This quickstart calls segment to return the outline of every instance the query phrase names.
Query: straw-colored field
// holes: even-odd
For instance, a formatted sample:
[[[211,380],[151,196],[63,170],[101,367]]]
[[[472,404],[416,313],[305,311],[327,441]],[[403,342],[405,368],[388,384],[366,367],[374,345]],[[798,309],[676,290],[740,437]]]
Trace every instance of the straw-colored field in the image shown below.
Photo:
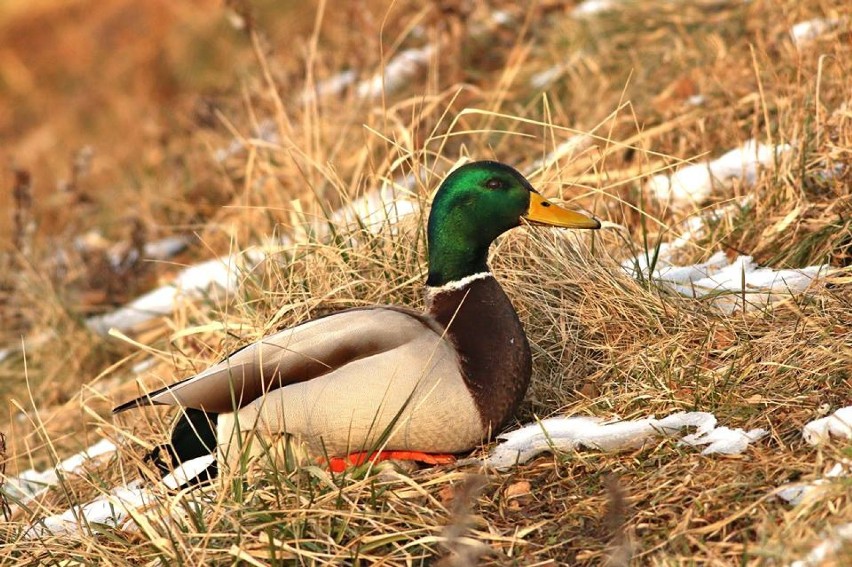
[[[65,2],[44,1],[0,8],[0,154],[7,167],[0,181],[0,376],[5,442],[5,517],[0,530],[0,564],[18,564],[679,565],[845,565],[852,563],[852,440],[840,433],[813,445],[803,436],[804,425],[852,404],[852,9],[846,1],[795,2],[790,0],[611,1],[609,9],[591,14],[590,2],[543,0],[528,7],[497,1],[225,2]],[[684,412],[712,412],[721,428],[767,431],[736,451],[711,454],[678,441],[691,430],[667,436],[650,433],[639,447],[556,449],[502,471],[483,465],[496,443],[478,448],[465,463],[401,472],[361,467],[337,475],[317,466],[286,471],[257,461],[240,482],[172,494],[159,485],[140,457],[166,437],[174,411],[137,410],[113,417],[110,408],[141,392],[183,378],[270,332],[346,306],[392,303],[420,308],[426,268],[425,222],[431,195],[454,164],[492,158],[517,166],[544,195],[607,221],[595,234],[526,227],[507,233],[491,248],[490,267],[513,301],[533,348],[533,383],[512,428],[553,416],[585,416],[632,421]],[[138,479],[151,496],[116,523],[69,512],[60,530],[52,517]],[[44,471],[105,437],[119,448],[66,473],[32,499],[9,491],[27,469]],[[143,321],[99,316],[170,283],[184,287],[162,313]],[[208,285],[200,269],[193,285],[182,269],[217,258],[221,285]],[[151,262],[155,242],[180,236],[187,249]],[[786,501],[781,489],[815,484],[798,503]],[[807,37],[793,25],[820,18]],[[701,275],[674,281],[677,266]]]

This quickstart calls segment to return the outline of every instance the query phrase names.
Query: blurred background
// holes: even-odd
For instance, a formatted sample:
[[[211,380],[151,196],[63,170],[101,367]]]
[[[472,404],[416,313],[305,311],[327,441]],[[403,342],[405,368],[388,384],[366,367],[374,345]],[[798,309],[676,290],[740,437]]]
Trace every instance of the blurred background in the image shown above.
[[[504,498],[493,485],[477,510],[502,560],[524,554],[529,564],[603,564],[608,554],[607,499],[601,480],[616,470],[639,504],[629,520],[652,562],[740,564],[789,557],[789,540],[815,537],[835,514],[849,518],[848,489],[829,506],[783,511],[766,496],[784,481],[820,476],[822,464],[842,456],[801,449],[801,425],[850,401],[849,267],[852,263],[852,5],[846,0],[543,0],[528,3],[505,0],[0,0],[0,386],[9,473],[43,469],[104,437],[123,437],[110,412],[115,403],[137,395],[140,386],[173,382],[270,330],[345,306],[392,302],[419,307],[424,258],[423,213],[441,177],[460,159],[499,159],[519,168],[544,194],[618,226],[589,236],[589,250],[555,233],[528,239],[522,230],[500,241],[493,262],[528,331],[537,372],[520,419],[554,414],[636,417],[700,408],[734,427],[769,427],[771,437],[740,458],[710,459],[670,442],[614,457],[588,453],[542,460],[522,472],[530,480],[521,499]],[[777,309],[733,314],[715,309],[715,282],[697,296],[690,278],[674,292],[651,267],[645,275],[632,262],[651,264],[665,246],[665,269],[700,272],[701,263],[749,257],[754,270],[831,269],[836,279],[780,301]],[[444,485],[434,484],[430,500],[390,501],[392,527],[377,529],[368,516],[374,504],[352,507],[368,537],[384,537],[406,566],[409,543],[431,559],[429,539],[448,523]],[[198,264],[215,271],[253,247],[271,260],[226,284],[209,275],[176,302],[176,283]],[[387,200],[401,197],[412,214],[386,230],[346,227],[340,205],[354,200],[383,217]],[[165,307],[123,325],[124,340],[93,320],[153,290],[165,290]],[[160,552],[160,536],[141,546],[136,539],[110,556],[101,548],[75,561],[147,563]],[[117,481],[119,466],[104,460],[108,482],[46,496],[46,510],[53,514]],[[319,550],[336,540],[346,558],[351,517],[330,516],[329,529],[314,526]],[[700,189],[673,191],[672,171],[690,172]],[[223,516],[243,535],[244,500]],[[542,519],[520,542],[517,525]],[[251,535],[265,554],[266,525]],[[127,442],[116,460],[125,459],[142,448]],[[396,523],[411,504],[412,530]],[[58,558],[34,548],[35,565]],[[10,540],[23,565],[31,550]],[[187,539],[185,553],[205,552]],[[302,517],[269,525],[302,525]],[[745,304],[745,291],[725,296]]]

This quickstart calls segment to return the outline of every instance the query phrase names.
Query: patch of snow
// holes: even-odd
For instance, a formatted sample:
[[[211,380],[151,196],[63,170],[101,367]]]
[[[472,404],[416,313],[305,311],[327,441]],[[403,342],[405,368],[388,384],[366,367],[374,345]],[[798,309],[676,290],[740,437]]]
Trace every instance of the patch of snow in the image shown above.
[[[803,559],[792,562],[789,567],[814,567],[824,565],[824,562],[842,548],[847,542],[852,541],[852,522],[842,525],[833,529],[831,533]]]
[[[820,37],[838,28],[844,24],[846,20],[834,18],[816,18],[805,21],[796,24],[791,28],[790,33],[791,38],[797,49],[801,49],[812,43]]]
[[[44,479],[45,472],[29,469],[22,472],[17,476],[6,478],[3,487],[5,492],[14,500],[25,502],[29,501],[39,494],[49,486]]]
[[[682,444],[694,447],[706,445],[701,454],[705,455],[716,454],[724,454],[729,455],[740,454],[746,450],[750,443],[757,441],[768,434],[767,430],[760,428],[745,431],[741,429],[733,429],[723,426],[714,429],[704,434],[691,434],[684,437],[679,441]]]
[[[726,153],[713,161],[692,164],[680,168],[674,172],[654,175],[645,184],[645,190],[650,192],[657,199],[678,206],[703,203],[712,193],[715,185],[738,178],[748,185],[754,185],[760,168],[772,168],[779,159],[793,148],[787,144],[768,146],[751,139],[746,142],[740,147]]]
[[[232,139],[228,146],[218,149],[214,152],[214,159],[221,163],[234,156],[241,154],[251,142],[252,139],[261,141],[265,143],[274,144],[278,143],[280,140],[275,122],[270,119],[263,119],[252,132],[251,136],[248,141],[241,138],[236,138]]]
[[[724,252],[717,252],[706,262],[685,266],[677,266],[670,262],[671,245],[660,245],[653,274],[649,274],[650,264],[653,260],[653,251],[624,261],[621,265],[623,270],[634,278],[639,270],[645,278],[650,277],[658,283],[687,297],[698,298],[709,297],[714,306],[728,314],[744,309],[749,310],[763,308],[786,297],[804,292],[813,282],[826,274],[829,268],[826,264],[811,266],[800,269],[784,269],[778,270],[758,266],[750,256],[739,256],[729,263]]]
[[[25,537],[31,539],[50,534],[61,534],[78,532],[82,526],[97,524],[120,528],[136,511],[151,505],[158,496],[139,479],[126,485],[119,486],[83,505],[73,506],[64,512],[35,521],[26,532]],[[58,482],[60,474],[81,474],[85,462],[114,452],[117,448],[110,440],[102,439],[87,449],[64,460],[55,467],[43,472],[29,470],[16,477],[6,479],[5,489],[13,498],[26,502],[38,496],[42,491]],[[162,486],[175,491],[208,467],[215,459],[211,454],[187,462],[163,479]],[[180,506],[170,506],[173,515],[187,511],[184,507],[194,505],[183,501]]]
[[[423,47],[406,49],[395,56],[385,65],[383,72],[375,75],[371,78],[358,84],[355,91],[358,98],[367,99],[376,99],[384,93],[391,93],[400,89],[425,68],[436,50],[436,46],[430,44]]]
[[[16,477],[10,477],[6,479],[5,488],[14,499],[27,501],[35,497],[47,488],[58,483],[61,474],[78,474],[82,472],[84,463],[102,456],[114,453],[116,449],[116,445],[107,439],[102,439],[90,447],[62,461],[54,467],[44,471],[26,470]]]
[[[316,84],[313,89],[306,89],[301,96],[302,105],[318,99],[340,95],[348,88],[355,84],[354,90],[357,98],[371,100],[379,98],[383,93],[389,94],[398,90],[404,86],[427,66],[429,61],[436,50],[436,45],[430,44],[422,47],[406,49],[398,53],[387,62],[382,71],[365,80],[357,81],[357,73],[353,70],[343,71]]]
[[[317,99],[340,95],[350,87],[354,85],[355,94],[359,99],[372,100],[399,90],[426,68],[431,58],[438,48],[436,44],[428,44],[422,47],[406,49],[398,53],[385,63],[383,71],[358,82],[358,73],[354,70],[346,70],[336,74],[318,83],[311,89],[306,88],[299,97],[302,104],[310,103]],[[490,33],[495,27],[512,25],[515,21],[511,13],[501,10],[493,10],[487,22],[473,24],[470,30],[470,36],[477,37]],[[422,28],[418,27],[412,30],[412,37],[422,36]]]
[[[847,439],[852,439],[852,405],[839,409],[829,416],[811,421],[803,427],[802,435],[806,442],[812,445],[818,445],[827,442],[832,436]]]
[[[129,530],[134,529],[133,520],[140,512],[162,503],[168,509],[157,515],[157,519],[185,520],[190,513],[197,513],[200,509],[200,502],[183,498],[170,500],[144,484],[143,480],[137,480],[125,485],[119,486],[83,505],[73,506],[64,512],[43,518],[33,523],[25,533],[25,539],[34,539],[50,535],[59,535],[79,532],[90,526],[104,526]]]
[[[491,24],[498,26],[509,26],[515,24],[516,20],[512,14],[504,10],[496,10],[491,13]]]
[[[145,372],[151,368],[157,363],[157,359],[153,357],[149,357],[133,365],[131,371],[135,374],[141,374]]]
[[[533,75],[529,80],[529,83],[532,88],[536,90],[545,90],[563,75],[566,70],[566,65],[559,64],[550,67]]]
[[[186,249],[189,244],[188,238],[184,236],[173,236],[163,238],[150,242],[145,243],[143,249],[143,255],[145,259],[158,260],[166,260]]]
[[[88,318],[85,325],[92,331],[101,335],[106,335],[112,327],[124,332],[159,316],[163,316],[170,313],[179,294],[179,289],[172,285],[166,285],[146,293],[124,306],[108,313]]]
[[[129,241],[113,243],[104,238],[99,231],[93,230],[78,236],[73,240],[73,247],[79,252],[85,254],[101,254],[105,255],[110,266],[114,269],[119,269],[140,259],[153,260],[167,260],[182,251],[189,245],[189,239],[185,236],[172,236],[144,243],[141,255],[138,250],[132,249]],[[56,252],[61,256],[57,258],[57,262],[67,264],[68,261],[63,249]]]
[[[813,172],[814,177],[819,180],[825,182],[833,180],[843,175],[845,169],[844,164],[836,164],[832,167],[826,167]]]
[[[618,2],[615,0],[585,0],[577,5],[571,12],[572,17],[581,18],[595,17],[604,12],[609,11],[617,7]]]
[[[61,514],[52,515],[35,522],[26,533],[28,540],[49,535],[58,535],[79,532],[82,526],[100,524],[116,528],[121,527],[131,514],[131,512],[144,507],[152,502],[154,495],[142,485],[142,481],[136,481],[125,486],[120,486],[82,506],[73,506]]]
[[[183,250],[188,246],[188,240],[184,237],[176,237],[166,238],[151,242],[145,243],[141,256],[137,250],[130,248],[128,243],[121,243],[117,246],[113,246],[107,250],[106,255],[107,260],[110,266],[113,270],[120,271],[142,259],[143,260],[165,260],[173,256]]]
[[[19,346],[0,349],[0,362],[4,361],[5,359],[14,354],[23,354],[25,348],[28,349],[35,349],[40,347],[47,343],[56,337],[55,332],[51,331],[46,332],[42,332],[26,338],[23,344],[17,345]]]
[[[315,84],[313,89],[306,88],[301,95],[301,100],[302,104],[309,103],[316,99],[320,99],[332,96],[337,96],[341,94],[357,80],[357,74],[354,70],[350,69],[336,74]]]
[[[125,333],[155,318],[169,315],[178,301],[185,298],[194,299],[212,292],[233,293],[239,281],[240,274],[253,268],[265,258],[265,254],[257,249],[252,249],[241,255],[228,255],[184,268],[175,278],[173,282],[150,291],[114,311],[88,318],[85,323],[91,331],[105,336],[112,328]],[[411,189],[417,181],[412,175],[392,183],[385,183],[380,188],[342,206],[331,215],[331,224],[342,229],[352,229],[361,226],[376,234],[388,226],[394,226],[402,219],[420,211],[420,204]],[[308,228],[321,239],[328,236],[328,222],[316,221]],[[18,349],[0,349],[0,362]],[[41,344],[50,338],[46,336],[41,338]]]
[[[671,251],[682,248],[695,239],[702,237],[705,234],[707,223],[720,221],[741,211],[752,203],[753,199],[747,196],[743,198],[709,210],[705,210],[699,215],[689,217],[683,222],[684,226],[683,232],[671,243]]]
[[[676,266],[669,262],[671,255],[671,245],[665,242],[655,251],[650,251],[646,254],[641,254],[633,258],[621,262],[622,269],[632,277],[638,277],[637,270],[647,278],[653,263],[654,267],[653,276],[655,280],[679,284],[688,284],[708,277],[713,272],[729,264],[725,252],[718,252],[705,262],[687,266]]]
[[[802,436],[808,444],[816,446],[829,441],[832,436],[847,439],[852,439],[852,405],[839,409],[829,416],[811,421],[802,428]],[[829,479],[846,477],[852,474],[852,464],[848,459],[836,464],[821,478],[805,483],[795,483],[782,487],[776,491],[776,495],[792,505],[797,505],[807,500],[812,500],[818,496],[829,483]]]
[[[565,141],[561,143],[544,157],[534,161],[528,169],[526,174],[530,175],[540,170],[546,169],[560,160],[569,160],[574,157],[580,152],[590,147],[594,143],[594,139],[590,136],[586,134],[579,134],[570,137]]]
[[[230,294],[236,287],[240,273],[245,269],[250,269],[256,262],[246,256],[229,255],[184,268],[176,277],[173,283],[153,290],[137,298],[121,308],[105,314],[92,317],[86,320],[87,327],[97,334],[106,335],[112,328],[125,332],[149,320],[170,314],[176,302],[185,297],[192,298],[202,297],[206,293],[218,289]]]
[[[399,190],[397,184],[392,185],[384,185],[378,190],[374,190],[355,200],[342,206],[331,215],[331,221],[335,226],[343,228],[354,228],[362,226],[377,235],[387,226],[394,227],[404,218],[417,213],[420,209],[418,201],[414,195],[406,191]]]
[[[631,421],[608,421],[595,417],[575,417],[547,419],[498,436],[502,442],[495,447],[485,462],[498,470],[505,470],[516,464],[525,463],[540,453],[553,450],[574,450],[582,446],[603,451],[615,451],[640,447],[652,438],[674,434],[686,427],[695,427],[698,431],[683,438],[680,442],[691,446],[708,445],[702,453],[739,454],[747,448],[749,443],[761,438],[767,433],[759,429],[744,431],[740,429],[717,428],[715,415],[704,412],[679,412],[659,420],[653,417]]]
[[[850,474],[850,467],[845,463],[836,463],[823,477],[809,482],[788,484],[776,490],[776,496],[794,506],[798,505],[807,500],[810,501],[814,500],[830,482],[830,479],[846,477]]]

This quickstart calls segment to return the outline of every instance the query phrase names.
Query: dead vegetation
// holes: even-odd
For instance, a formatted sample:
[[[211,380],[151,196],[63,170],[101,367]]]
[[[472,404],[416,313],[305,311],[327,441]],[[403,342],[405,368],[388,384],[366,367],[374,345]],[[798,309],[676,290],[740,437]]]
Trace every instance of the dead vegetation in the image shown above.
[[[852,113],[849,26],[841,27],[797,49],[788,33],[794,23],[816,17],[852,18],[846,2],[631,2],[596,17],[579,18],[572,2],[547,1],[530,8],[475,2],[319,4],[312,12],[231,2],[229,15],[241,24],[230,40],[252,64],[197,88],[199,105],[176,104],[177,124],[157,123],[164,143],[133,135],[120,153],[131,188],[118,192],[96,163],[111,160],[109,145],[95,153],[92,176],[57,155],[71,172],[60,214],[44,188],[26,198],[22,175],[15,181],[15,223],[0,278],[3,346],[23,345],[27,352],[0,362],[9,476],[31,467],[42,469],[106,436],[122,444],[120,453],[92,464],[16,512],[0,531],[4,564],[411,564],[774,565],[804,556],[832,527],[852,522],[849,479],[831,482],[818,498],[792,508],[772,495],[785,482],[818,480],[831,465],[851,458],[848,441],[812,449],[800,437],[803,424],[852,402]],[[75,533],[24,540],[27,525],[139,476],[143,446],[164,438],[163,415],[140,411],[114,422],[109,408],[146,387],[170,382],[273,330],[342,307],[371,303],[419,305],[425,266],[425,216],[418,213],[383,231],[330,226],[331,211],[385,183],[405,184],[424,211],[444,172],[460,157],[496,158],[533,173],[533,185],[622,227],[579,238],[556,231],[515,230],[494,246],[491,264],[524,322],[535,356],[533,385],[517,421],[556,414],[632,418],[690,410],[713,412],[725,426],[767,428],[771,434],[740,456],[704,456],[669,439],[618,455],[593,451],[553,455],[500,474],[475,467],[423,469],[412,474],[258,469],[247,489],[166,494],[119,528],[83,524]],[[709,301],[689,299],[622,271],[620,261],[682,235],[685,221],[722,204],[737,206],[678,252],[683,263],[705,260],[716,251],[753,255],[762,265],[792,269],[826,262],[835,269],[823,284],[768,309],[723,316]],[[180,303],[174,313],[135,330],[130,341],[94,336],[82,318],[170,279],[179,265],[264,244],[267,259],[243,276],[238,292]],[[716,188],[709,203],[683,208],[652,200],[641,188],[645,176],[702,156],[715,157],[751,138],[794,146],[791,154],[758,175],[753,185],[736,182]],[[137,263],[112,283],[104,280],[103,254],[80,254],[72,238],[104,226],[107,238],[136,250],[158,234],[192,234],[194,246],[172,263]],[[96,128],[76,144],[115,143]],[[131,109],[148,95],[121,92],[120,103]],[[288,37],[275,26],[297,14],[301,19]],[[201,504],[185,515],[169,515],[184,501]],[[131,368],[150,356],[156,363],[139,375]],[[26,170],[36,179],[45,175],[37,162]],[[408,50],[411,65],[393,67]]]

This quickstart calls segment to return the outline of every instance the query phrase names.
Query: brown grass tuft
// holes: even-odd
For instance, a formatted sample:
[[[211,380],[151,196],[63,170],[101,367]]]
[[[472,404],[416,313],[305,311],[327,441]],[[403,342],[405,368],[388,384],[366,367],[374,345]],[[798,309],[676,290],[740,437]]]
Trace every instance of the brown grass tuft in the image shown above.
[[[845,27],[798,49],[788,36],[791,24],[814,17],[852,18],[845,1],[631,2],[593,19],[572,17],[574,3],[546,2],[530,9],[504,3],[322,3],[316,8],[235,2],[232,9],[248,24],[237,30],[205,2],[180,9],[154,3],[162,16],[148,41],[124,31],[127,6],[115,0],[86,20],[78,9],[41,5],[69,30],[55,44],[33,43],[33,60],[65,45],[90,54],[76,38],[113,26],[139,46],[132,61],[162,61],[141,84],[172,76],[172,91],[116,89],[130,71],[126,62],[92,60],[103,78],[94,101],[76,101],[48,130],[73,134],[48,157],[25,163],[37,185],[31,201],[15,208],[35,222],[26,253],[5,254],[0,282],[1,346],[26,351],[0,361],[0,391],[6,400],[6,475],[48,466],[106,436],[121,443],[119,454],[90,464],[17,511],[0,528],[0,564],[413,564],[748,565],[781,564],[805,555],[832,527],[852,522],[848,479],[832,481],[813,501],[790,507],[773,496],[781,484],[819,480],[832,465],[850,459],[848,441],[810,448],[800,437],[803,424],[852,402],[852,278],[852,153],[850,45]],[[473,466],[424,469],[409,474],[355,470],[337,476],[314,466],[288,472],[261,465],[251,485],[233,490],[161,493],[122,527],[83,525],[74,533],[24,540],[27,525],[139,477],[144,449],[164,439],[171,414],[141,411],[113,420],[109,408],[139,391],[171,382],[272,331],[339,308],[381,302],[421,307],[420,285],[425,273],[425,212],[378,232],[331,223],[332,212],[384,184],[406,185],[400,192],[427,211],[429,197],[451,165],[464,157],[502,159],[528,172],[542,191],[622,227],[588,235],[524,227],[507,234],[492,248],[491,265],[524,322],[534,353],[534,381],[517,423],[558,414],[632,418],[694,410],[714,412],[723,426],[770,430],[741,456],[705,456],[670,439],[618,454],[589,450],[547,456],[500,474]],[[725,316],[709,300],[688,299],[621,270],[621,261],[681,236],[686,221],[728,203],[732,214],[705,222],[705,231],[677,253],[679,263],[703,262],[715,252],[753,255],[761,265],[788,269],[826,262],[834,269],[824,284],[767,308]],[[267,259],[243,275],[238,290],[185,301],[121,341],[91,334],[83,318],[171,280],[181,265],[262,246]],[[716,157],[752,138],[794,148],[750,185],[737,180],[717,187],[708,203],[676,208],[654,201],[641,189],[645,177],[689,161]],[[106,272],[102,253],[80,253],[73,241],[94,229],[108,243],[131,251],[164,234],[193,234],[195,245],[172,262],[129,262],[122,273]],[[429,45],[435,50],[405,71],[405,81],[385,76],[379,97],[362,85],[389,68],[397,55]],[[82,129],[96,100],[106,100],[117,126]],[[25,103],[23,82],[8,86],[0,72],[0,97]],[[35,132],[19,143],[18,152],[49,146]],[[355,80],[330,94],[327,80],[350,71]],[[5,66],[21,58],[19,47],[0,53]],[[0,38],[31,24],[25,19],[0,29]],[[37,101],[68,99],[58,90],[38,93]],[[68,177],[65,192],[55,192],[54,170]],[[139,375],[131,367],[150,356],[155,362]],[[7,139],[9,116],[0,110],[0,135]],[[240,69],[218,63],[223,52],[232,54]],[[175,114],[150,113],[152,98]],[[32,107],[21,105],[20,126]]]

